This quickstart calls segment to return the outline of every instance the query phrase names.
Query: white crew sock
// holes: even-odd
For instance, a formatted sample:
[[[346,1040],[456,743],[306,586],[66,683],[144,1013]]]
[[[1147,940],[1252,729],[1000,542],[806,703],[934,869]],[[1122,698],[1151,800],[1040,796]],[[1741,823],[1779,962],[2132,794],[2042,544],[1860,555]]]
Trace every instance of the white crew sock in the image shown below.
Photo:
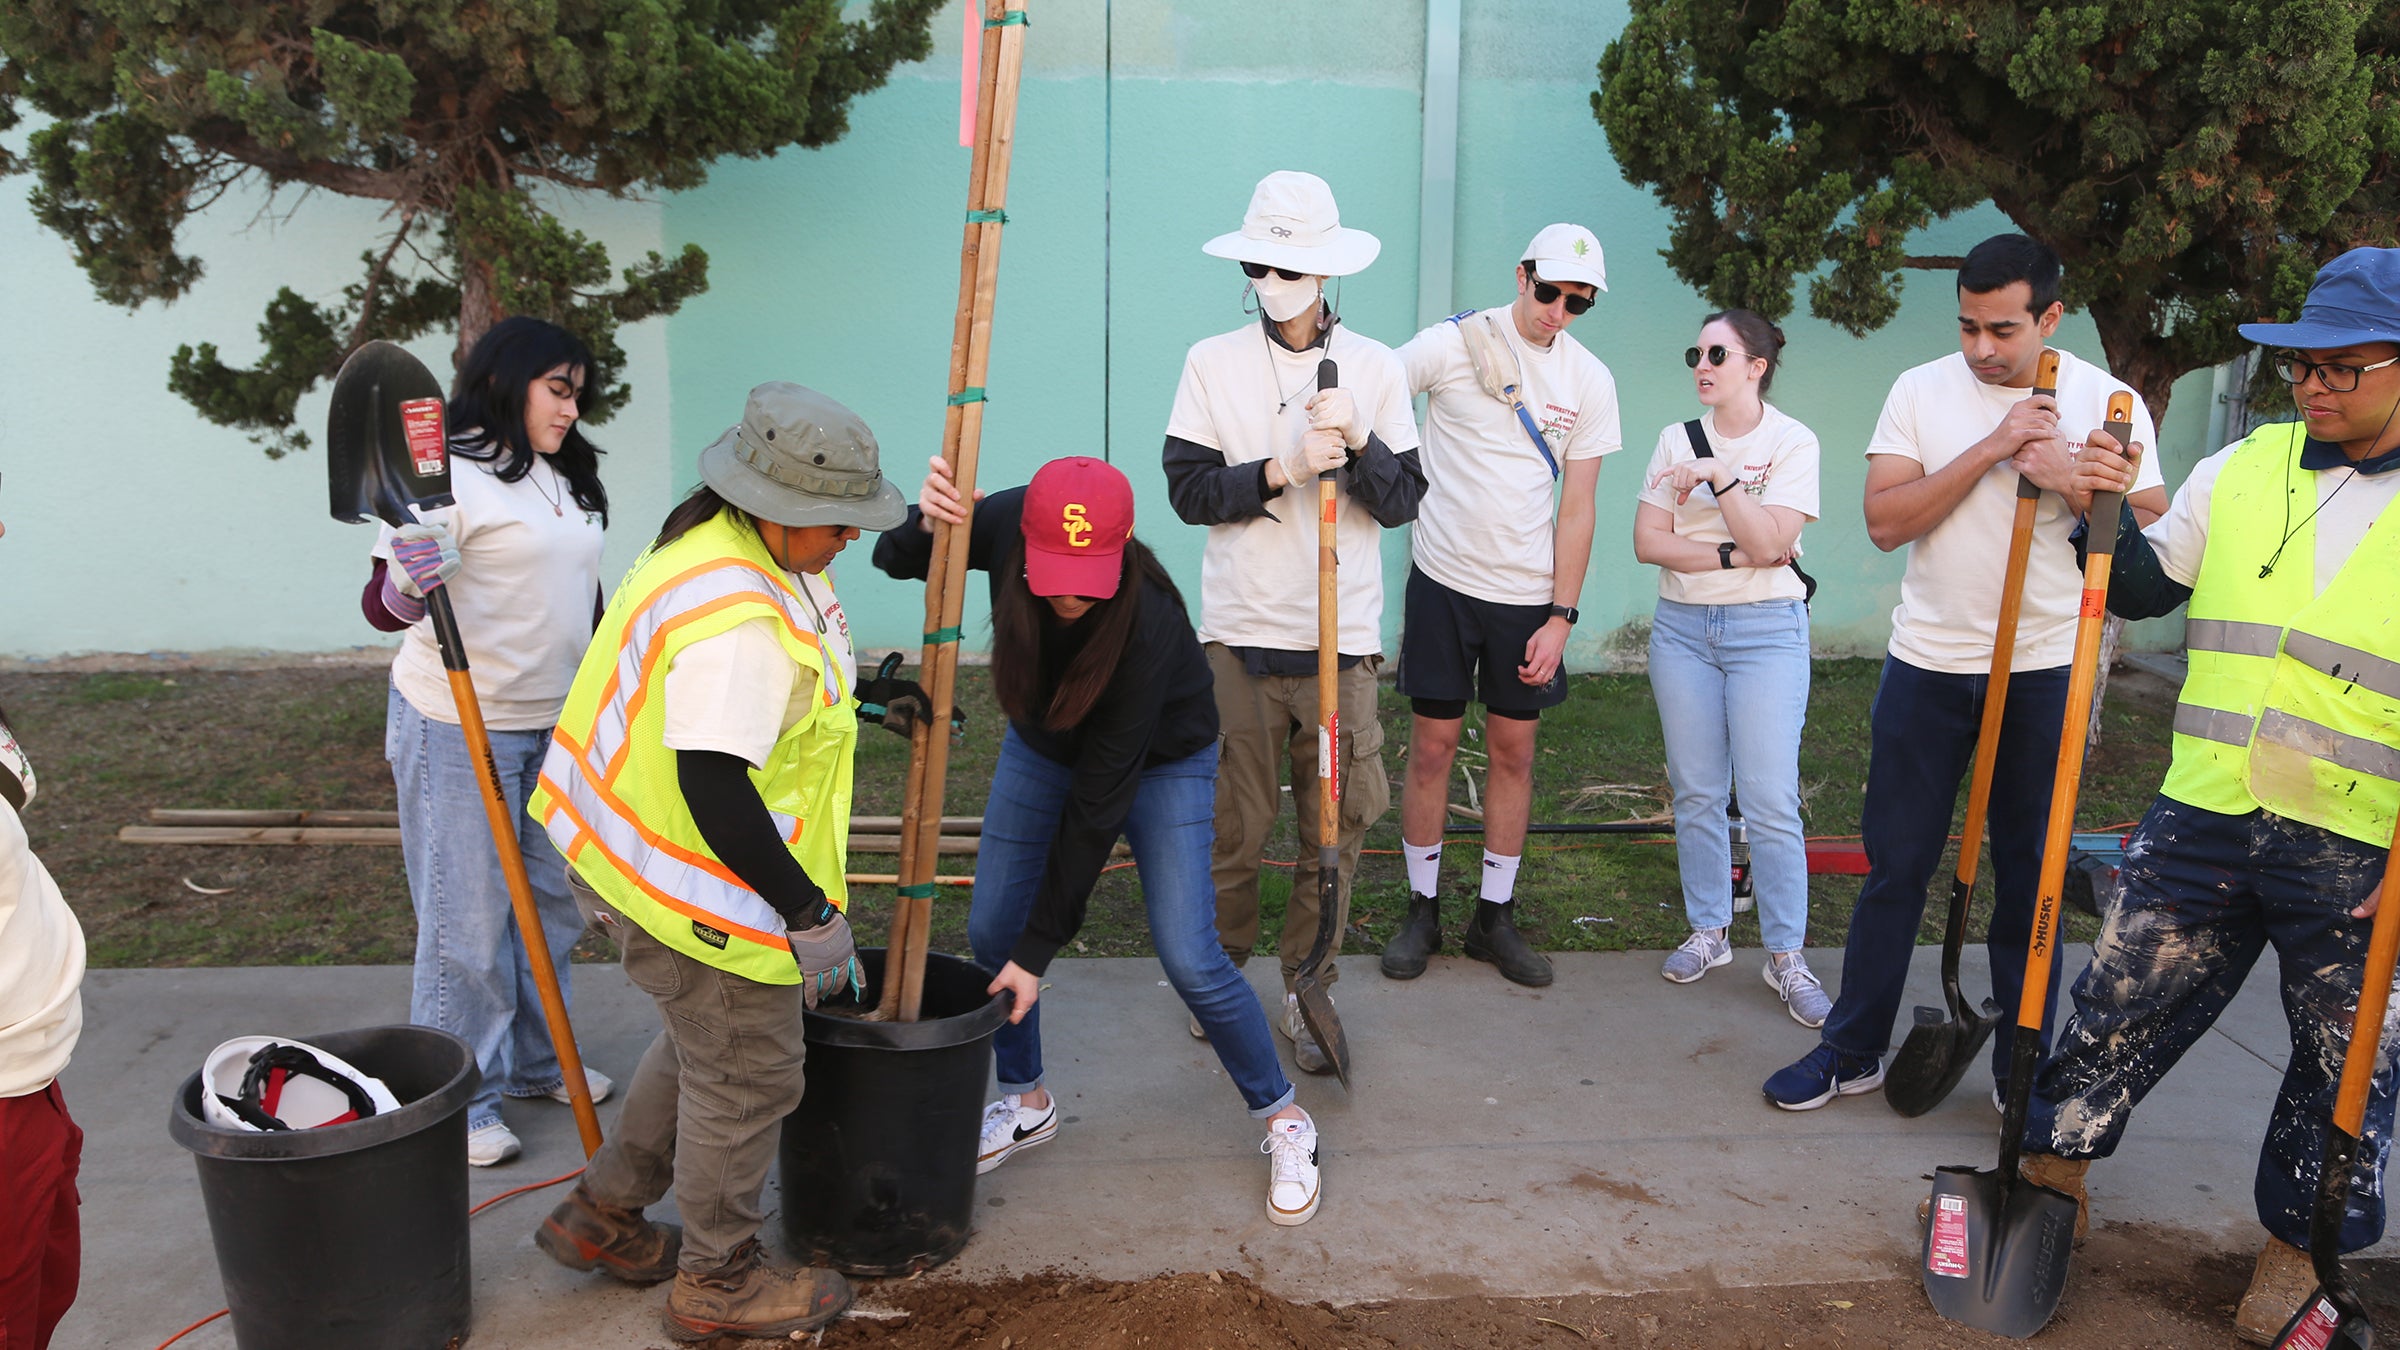
[[[1487,849],[1483,854],[1483,869],[1481,887],[1481,900],[1496,904],[1509,903],[1513,898],[1513,890],[1522,855],[1504,856],[1493,853]]]
[[[1437,895],[1438,878],[1443,845],[1440,841],[1426,846],[1410,844],[1403,840],[1403,850],[1409,887],[1413,894],[1430,897]]]

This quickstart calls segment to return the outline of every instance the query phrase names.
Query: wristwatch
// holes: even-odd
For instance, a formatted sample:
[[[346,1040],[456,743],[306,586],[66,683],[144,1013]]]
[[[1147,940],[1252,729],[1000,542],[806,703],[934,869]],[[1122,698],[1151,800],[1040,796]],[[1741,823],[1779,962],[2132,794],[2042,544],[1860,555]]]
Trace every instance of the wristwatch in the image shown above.
[[[1729,541],[1718,544],[1718,553],[1721,570],[1730,570],[1733,566],[1731,559],[1736,547],[1734,543]]]
[[[1574,607],[1554,603],[1549,606],[1549,616],[1563,618],[1572,626],[1577,623],[1579,618],[1579,610]]]

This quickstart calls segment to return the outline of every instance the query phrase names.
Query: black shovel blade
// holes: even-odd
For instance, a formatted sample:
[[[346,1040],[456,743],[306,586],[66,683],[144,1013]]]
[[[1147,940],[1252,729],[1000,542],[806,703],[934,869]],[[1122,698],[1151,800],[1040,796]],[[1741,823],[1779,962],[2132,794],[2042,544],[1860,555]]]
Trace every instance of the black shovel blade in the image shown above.
[[[1914,1009],[1914,1023],[1888,1068],[1883,1094],[1893,1110],[1905,1117],[1918,1117],[1942,1103],[1958,1085],[2003,1017],[1999,1004],[1986,998],[1979,1012],[1963,1010],[1964,1016],[1952,1016],[1948,1010],[1920,1005]]]
[[[372,517],[398,527],[414,519],[411,508],[451,505],[442,386],[420,360],[394,343],[379,340],[364,344],[346,359],[336,378],[328,416],[327,440],[331,515],[353,524]]]
[[[1958,1167],[1938,1168],[1921,1252],[1920,1277],[1930,1302],[1941,1317],[1996,1334],[2019,1339],[2034,1335],[2051,1319],[2062,1297],[2071,1260],[2076,1202],[2064,1193],[2014,1177],[2004,1186],[2001,1172]]]
[[[2339,1293],[2321,1287],[2313,1291],[2273,1343],[2274,1350],[2371,1350],[2375,1342],[2372,1326],[2364,1311],[2345,1292]]]
[[[1338,913],[1338,850],[1329,845],[1320,849],[1319,930],[1311,951],[1295,975],[1293,991],[1306,1029],[1328,1058],[1345,1091],[1350,1085],[1351,1056],[1344,1029],[1321,976],[1326,962],[1331,959]]]

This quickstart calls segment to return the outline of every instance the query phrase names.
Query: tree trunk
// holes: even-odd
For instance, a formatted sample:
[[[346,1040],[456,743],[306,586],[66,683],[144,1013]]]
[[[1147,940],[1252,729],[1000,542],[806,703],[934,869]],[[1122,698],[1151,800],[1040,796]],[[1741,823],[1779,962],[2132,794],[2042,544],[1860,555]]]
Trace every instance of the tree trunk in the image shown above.
[[[2095,307],[2094,316],[2112,372],[2140,395],[2155,425],[2163,423],[2179,371],[2173,369],[2154,336],[2139,322],[2115,321]],[[2086,753],[2100,745],[2108,679],[2117,660],[2125,620],[2111,613],[2104,624],[2086,733]],[[2157,454],[2158,446],[2145,446],[2145,454]]]
[[[487,331],[507,316],[499,312],[491,265],[488,261],[472,256],[461,248],[458,259],[461,303],[457,344],[454,350],[454,370],[464,367],[468,353]]]
[[[2117,661],[2121,636],[2126,620],[2111,613],[2104,622],[2098,658],[2098,667],[2087,726],[2086,752],[2096,749],[2102,737],[2104,701],[2109,676]]]

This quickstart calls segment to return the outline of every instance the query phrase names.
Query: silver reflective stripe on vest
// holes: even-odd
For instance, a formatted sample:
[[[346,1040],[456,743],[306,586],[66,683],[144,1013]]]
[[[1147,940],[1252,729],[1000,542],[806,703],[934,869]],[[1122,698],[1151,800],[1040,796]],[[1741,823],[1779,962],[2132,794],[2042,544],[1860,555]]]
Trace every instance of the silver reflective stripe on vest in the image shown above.
[[[2185,633],[2186,650],[2218,652],[2232,655],[2271,658],[2276,657],[2283,630],[2278,625],[2218,619],[2187,619]]]
[[[2360,773],[2388,780],[2400,780],[2400,750],[2365,737],[2350,735],[2276,709],[2267,709],[2258,720],[2257,738]]]
[[[2173,726],[2173,733],[2240,747],[2248,746],[2254,722],[2248,715],[2181,701],[2177,706]]]
[[[2369,652],[2295,630],[2284,644],[2284,653],[2333,678],[2364,687],[2387,698],[2400,699],[2400,663]]]

